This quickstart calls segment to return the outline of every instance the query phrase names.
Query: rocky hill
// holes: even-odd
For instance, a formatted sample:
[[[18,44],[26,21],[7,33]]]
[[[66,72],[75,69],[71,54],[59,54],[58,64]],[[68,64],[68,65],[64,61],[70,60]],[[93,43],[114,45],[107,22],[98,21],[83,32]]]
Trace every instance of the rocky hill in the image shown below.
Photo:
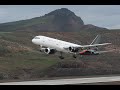
[[[44,15],[44,16],[32,18],[32,19],[25,20],[21,20],[19,21],[6,23],[0,24],[0,31],[17,31],[21,30],[23,31],[27,30],[30,31],[28,30],[35,31],[62,31],[60,32],[65,31],[63,32],[68,31],[66,32],[71,31],[78,31],[86,29],[89,30],[108,30],[105,28],[99,27],[89,24],[90,25],[85,25],[83,20],[79,17],[75,15],[75,13],[71,11],[66,8],[61,8]]]

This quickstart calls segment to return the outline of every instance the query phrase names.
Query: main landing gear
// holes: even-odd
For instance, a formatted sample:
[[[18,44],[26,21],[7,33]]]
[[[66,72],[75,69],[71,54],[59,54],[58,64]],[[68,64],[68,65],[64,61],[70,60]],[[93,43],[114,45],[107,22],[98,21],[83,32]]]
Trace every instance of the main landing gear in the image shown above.
[[[59,57],[60,59],[64,59],[63,54],[62,56],[63,52],[60,52],[60,56]],[[73,58],[77,58],[76,54],[77,53],[73,54]]]
[[[77,58],[77,56],[75,55],[73,55],[73,58]]]
[[[59,57],[60,59],[64,59],[64,57],[62,56],[62,52],[60,52],[61,55]]]
[[[76,53],[73,55],[73,58],[77,58]]]

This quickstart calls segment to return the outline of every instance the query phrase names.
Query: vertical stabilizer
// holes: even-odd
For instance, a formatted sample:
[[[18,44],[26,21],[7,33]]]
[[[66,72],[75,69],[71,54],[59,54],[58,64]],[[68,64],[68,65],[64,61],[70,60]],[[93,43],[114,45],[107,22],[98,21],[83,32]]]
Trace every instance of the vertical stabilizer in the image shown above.
[[[90,45],[97,44],[101,43],[100,42],[100,37],[102,36],[98,35],[97,35],[95,39],[94,39]]]

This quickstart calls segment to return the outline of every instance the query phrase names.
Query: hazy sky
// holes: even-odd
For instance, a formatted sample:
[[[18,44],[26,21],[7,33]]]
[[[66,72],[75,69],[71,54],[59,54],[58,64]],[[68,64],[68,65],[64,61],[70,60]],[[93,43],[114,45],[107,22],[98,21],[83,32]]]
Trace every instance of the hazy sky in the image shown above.
[[[85,24],[91,24],[102,27],[111,28],[109,29],[116,28],[120,28],[120,5],[0,5],[0,23],[2,23],[14,21],[27,19],[35,17],[38,17],[48,13],[56,9],[65,8],[67,8],[72,11],[78,16],[81,17]]]

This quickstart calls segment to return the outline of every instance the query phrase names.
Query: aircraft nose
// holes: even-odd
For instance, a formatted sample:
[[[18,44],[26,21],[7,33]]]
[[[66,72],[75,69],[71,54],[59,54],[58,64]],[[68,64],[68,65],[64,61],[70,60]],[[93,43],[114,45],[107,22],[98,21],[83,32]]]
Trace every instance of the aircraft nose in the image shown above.
[[[32,43],[37,45],[38,43],[39,42],[35,39],[32,39]]]
[[[32,39],[32,43],[34,43],[34,39]]]

